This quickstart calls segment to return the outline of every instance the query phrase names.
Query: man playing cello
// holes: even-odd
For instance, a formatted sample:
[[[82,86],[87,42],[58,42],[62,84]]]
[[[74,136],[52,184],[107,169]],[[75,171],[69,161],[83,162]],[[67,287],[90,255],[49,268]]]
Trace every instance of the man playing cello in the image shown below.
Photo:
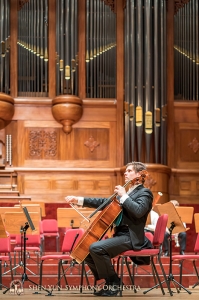
[[[120,279],[116,273],[112,264],[111,259],[123,252],[129,250],[139,250],[145,248],[152,248],[152,244],[145,236],[144,229],[147,217],[152,207],[153,195],[151,191],[143,186],[144,180],[142,176],[142,172],[146,172],[146,166],[140,162],[131,162],[126,165],[126,170],[124,174],[126,183],[130,181],[129,188],[127,192],[124,187],[119,185],[115,187],[114,193],[115,192],[122,208],[121,213],[115,221],[114,233],[113,237],[92,243],[89,248],[89,253],[85,260],[92,272],[96,280],[105,279],[105,285],[111,287],[108,289],[103,289],[94,292],[94,295],[99,296],[115,296],[118,294],[119,290]],[[67,203],[71,203],[84,206],[85,207],[96,208],[100,206],[103,202],[107,200],[106,198],[93,198],[70,196],[64,197]]]

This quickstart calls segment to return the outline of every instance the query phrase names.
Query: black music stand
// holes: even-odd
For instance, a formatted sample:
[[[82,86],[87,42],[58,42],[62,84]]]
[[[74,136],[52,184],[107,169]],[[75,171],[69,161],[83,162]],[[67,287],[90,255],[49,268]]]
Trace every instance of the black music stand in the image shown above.
[[[169,248],[170,252],[169,261],[169,274],[166,280],[163,281],[162,284],[166,282],[168,288],[171,296],[173,295],[173,291],[170,288],[170,287],[171,281],[179,294],[180,291],[178,287],[177,289],[177,285],[183,289],[189,294],[191,294],[191,292],[187,289],[180,283],[174,279],[174,276],[172,272],[172,234],[173,234],[186,231],[186,230],[178,213],[175,206],[171,202],[167,202],[167,203],[158,206],[158,209],[159,215],[167,214],[168,216],[168,220],[167,227],[169,230]],[[157,284],[157,285],[144,292],[145,294],[149,291],[158,286],[160,284]]]
[[[20,230],[23,234],[23,246],[24,244],[23,251],[23,270],[24,272],[21,279],[22,284],[24,284],[25,281],[28,281],[35,285],[39,287],[39,284],[35,283],[35,282],[28,278],[28,276],[26,272],[26,242],[27,238],[26,236],[26,232],[28,229],[30,227],[32,231],[35,231],[35,228],[31,218],[28,211],[26,207],[22,207],[24,213],[28,222],[27,221],[23,227],[22,225]],[[39,288],[45,290],[48,294],[49,296],[50,292],[51,291],[49,291],[43,287],[41,287]],[[8,288],[2,293],[4,294],[9,290],[11,289],[9,288]],[[38,294],[38,292],[33,293],[36,294]],[[22,248],[22,245],[21,246]]]

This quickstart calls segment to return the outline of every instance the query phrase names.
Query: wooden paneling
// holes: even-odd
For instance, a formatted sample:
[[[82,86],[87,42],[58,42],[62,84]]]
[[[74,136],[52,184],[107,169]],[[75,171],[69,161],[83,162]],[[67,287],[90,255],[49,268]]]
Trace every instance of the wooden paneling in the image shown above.
[[[41,160],[43,167],[56,167],[61,168],[62,166],[67,167],[92,167],[95,160],[95,167],[114,167],[116,163],[118,151],[123,153],[123,148],[117,146],[117,135],[116,106],[114,100],[104,101],[85,101],[84,112],[81,120],[74,125],[71,133],[67,135],[62,131],[62,126],[53,119],[51,111],[49,108],[49,101],[46,108],[44,100],[30,101],[28,106],[21,99],[17,99],[17,107],[14,117],[17,121],[12,121],[6,130],[12,135],[16,145],[15,151],[13,153],[13,159],[15,166],[28,167],[41,167]]]
[[[199,191],[199,170],[197,169],[185,168],[187,169],[172,169],[172,175],[170,181],[171,186],[170,193],[170,197],[171,199],[175,199],[179,201],[179,203],[186,204],[196,204],[198,203]]]
[[[18,169],[18,186],[20,190],[20,193],[30,195],[32,200],[32,201],[43,202],[56,202],[65,203],[64,197],[71,194],[75,195],[90,196],[95,196],[108,197],[114,193],[114,187],[116,184],[116,178],[114,170],[110,170],[106,169],[102,170],[96,169],[92,170],[86,169],[82,170],[80,169],[73,170],[75,169],[57,169],[57,171],[48,169],[39,170],[37,169],[32,169],[22,170]]]
[[[176,123],[175,128],[175,166],[178,168],[186,168],[190,169],[199,168],[199,124],[197,123],[190,123],[186,122],[188,123]]]

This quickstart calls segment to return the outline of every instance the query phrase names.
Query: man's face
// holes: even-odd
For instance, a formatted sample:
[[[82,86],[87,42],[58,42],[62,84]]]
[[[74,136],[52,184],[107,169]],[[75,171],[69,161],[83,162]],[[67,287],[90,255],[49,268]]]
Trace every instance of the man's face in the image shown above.
[[[135,173],[135,172],[132,165],[129,165],[126,169],[125,173],[124,174],[125,178],[125,182],[129,182],[127,181],[132,180],[140,175],[138,174],[140,173]]]

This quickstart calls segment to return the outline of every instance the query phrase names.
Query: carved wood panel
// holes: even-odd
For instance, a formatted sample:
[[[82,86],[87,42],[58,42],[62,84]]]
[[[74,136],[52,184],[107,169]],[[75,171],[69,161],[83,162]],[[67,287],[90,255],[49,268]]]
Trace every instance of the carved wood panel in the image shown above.
[[[35,159],[58,159],[58,149],[59,133],[57,129],[51,128],[27,128],[26,131],[27,143],[26,141],[27,148],[26,159],[34,160]]]
[[[175,131],[175,155],[176,167],[185,168],[189,168],[187,169],[199,167],[199,127],[197,123],[178,123],[180,124],[176,124]]]

